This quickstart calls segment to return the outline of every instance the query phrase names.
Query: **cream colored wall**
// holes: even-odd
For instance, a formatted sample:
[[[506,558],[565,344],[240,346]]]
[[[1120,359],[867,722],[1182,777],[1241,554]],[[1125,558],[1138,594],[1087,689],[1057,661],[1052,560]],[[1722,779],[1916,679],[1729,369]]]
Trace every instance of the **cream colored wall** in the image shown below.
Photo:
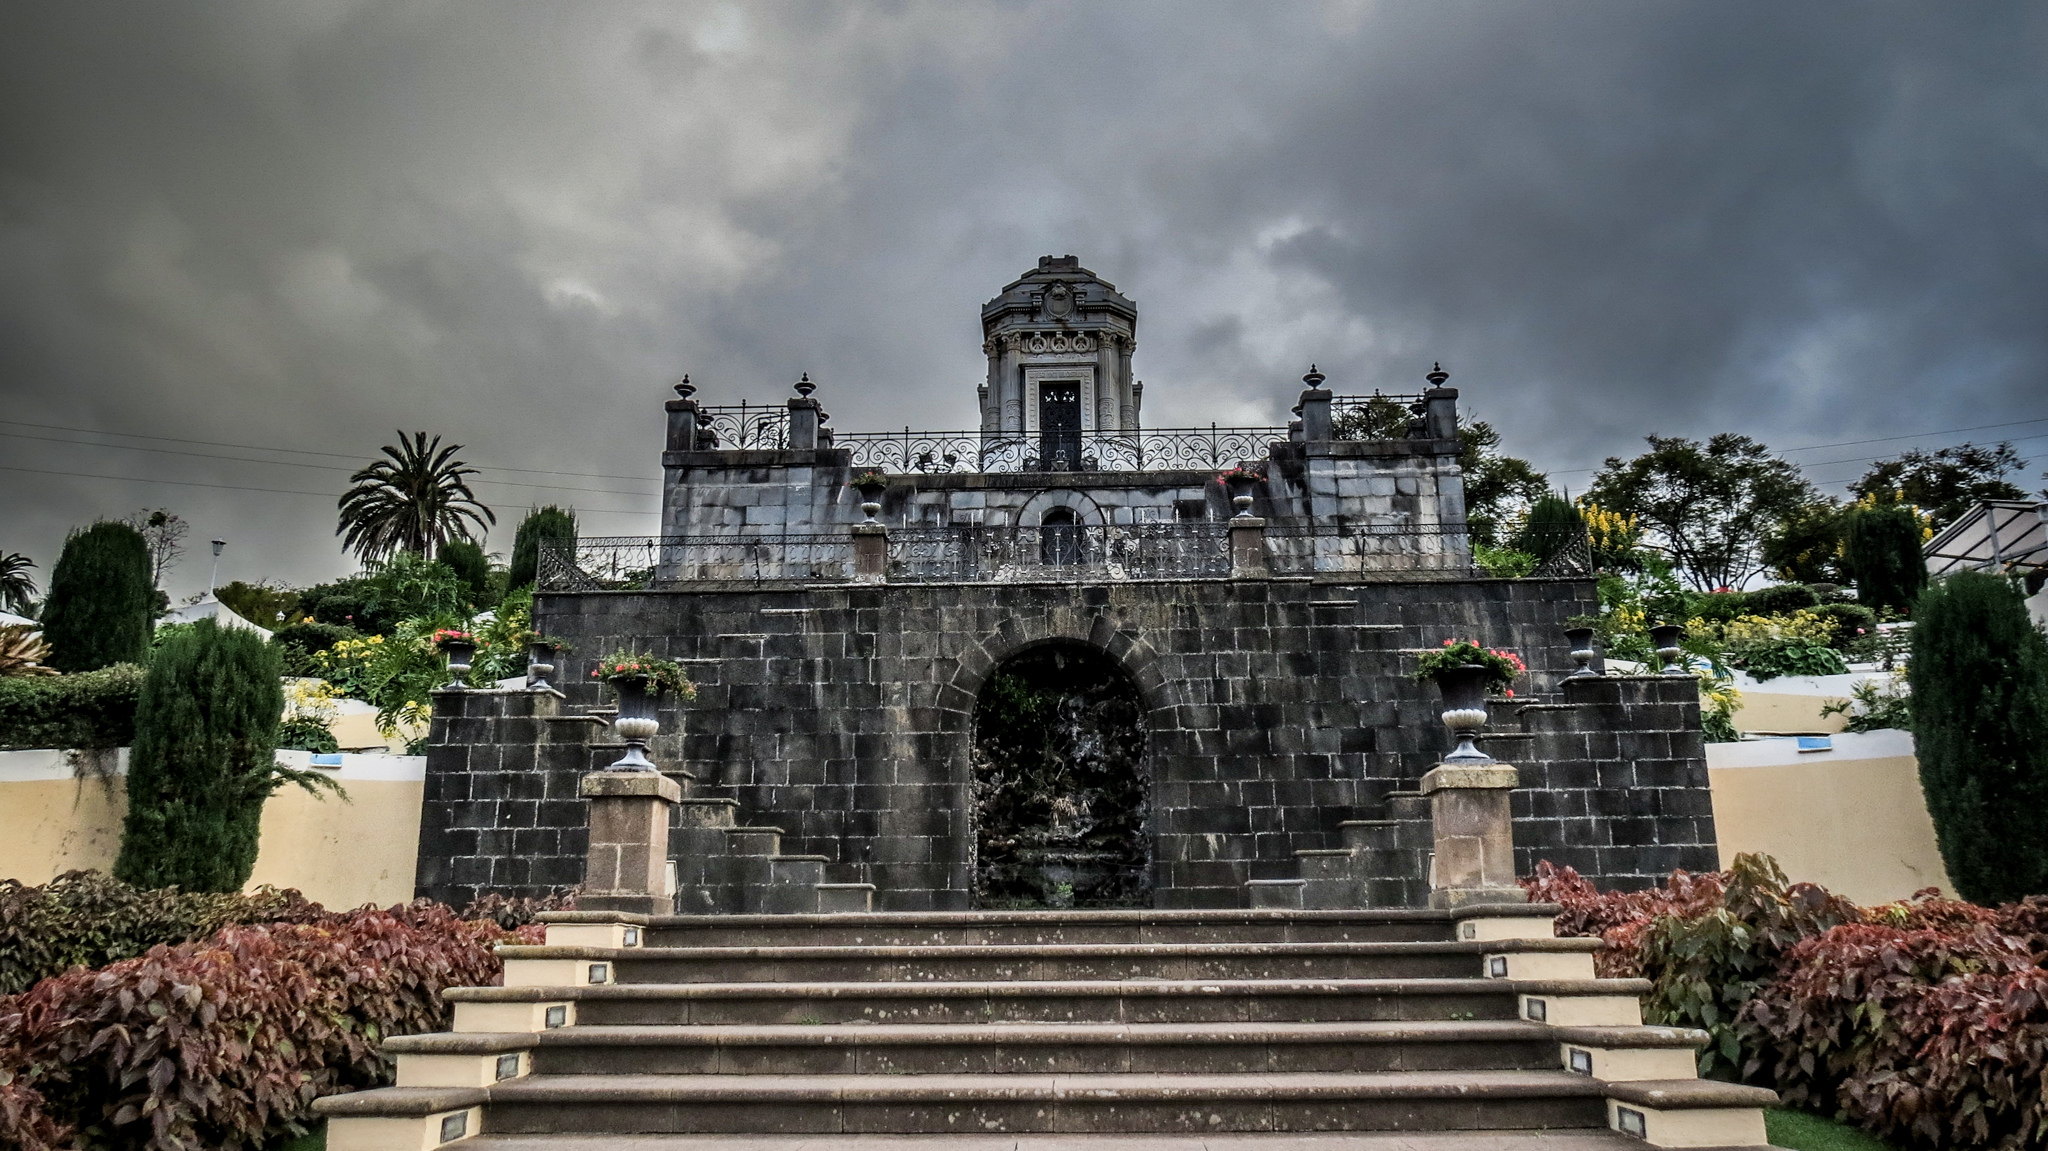
[[[343,785],[348,801],[329,795],[316,798],[295,787],[284,788],[266,803],[260,831],[259,855],[249,884],[296,888],[329,908],[404,902],[412,898],[423,781],[424,758],[377,755],[344,755],[339,769],[321,771]],[[125,749],[103,779],[57,750],[0,752],[0,875],[36,885],[68,869],[112,870],[125,811]],[[295,767],[309,767],[309,753],[283,750],[279,761]]]
[[[1864,905],[1904,898],[1921,888],[1935,886],[1951,893],[1921,789],[1910,733],[1889,731],[1832,735],[1832,751],[1800,753],[1791,739],[1706,745],[1722,867],[1743,851],[1773,855],[1792,879],[1814,882]]]

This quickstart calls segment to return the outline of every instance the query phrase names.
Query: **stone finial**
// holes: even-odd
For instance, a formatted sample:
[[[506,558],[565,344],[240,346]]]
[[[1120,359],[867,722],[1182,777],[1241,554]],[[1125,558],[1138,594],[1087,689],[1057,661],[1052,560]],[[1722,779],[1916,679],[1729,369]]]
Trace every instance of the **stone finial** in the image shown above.
[[[1302,381],[1309,389],[1320,389],[1326,378],[1325,374],[1320,373],[1315,364],[1312,363],[1310,371],[1302,377]]]
[[[799,396],[808,397],[816,390],[817,385],[809,380],[807,372],[803,372],[793,388]]]
[[[689,375],[686,373],[679,382],[672,386],[679,397],[686,400],[691,398],[697,389],[691,382]]]
[[[1440,362],[1435,362],[1431,372],[1426,374],[1426,379],[1432,387],[1442,387],[1449,378],[1449,374],[1442,367]]]

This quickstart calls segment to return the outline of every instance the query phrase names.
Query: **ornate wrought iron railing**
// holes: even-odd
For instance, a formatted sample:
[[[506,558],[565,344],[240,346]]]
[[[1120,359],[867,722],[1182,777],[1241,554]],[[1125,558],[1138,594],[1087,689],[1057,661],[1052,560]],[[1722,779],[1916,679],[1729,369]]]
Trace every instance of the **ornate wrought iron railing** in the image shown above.
[[[895,473],[1210,470],[1267,457],[1270,442],[1287,439],[1285,427],[1211,427],[1199,428],[1064,432],[1050,435],[966,431],[836,432],[831,445],[850,451],[852,466]]]
[[[743,402],[737,405],[702,406],[698,410],[699,446],[710,448],[744,450],[776,450],[786,446],[788,437],[788,405],[750,405]],[[708,431],[716,442],[706,443],[704,435]]]
[[[889,534],[887,576],[891,582],[1098,580],[1217,578],[1230,575],[1231,563],[1225,522],[1178,522],[1128,525],[1056,524],[1033,526],[960,525],[893,529]]]
[[[1267,524],[1266,549],[1270,570],[1281,575],[1429,572],[1451,575],[1470,573],[1472,565],[1469,537],[1464,525],[1416,527],[1401,524],[1341,527],[1332,524],[1278,525]]]
[[[702,535],[667,537],[604,537],[541,541],[537,586],[543,591],[656,590],[704,581],[792,579],[826,581],[851,579],[853,572],[853,544],[848,532],[838,531],[768,535]]]
[[[1420,395],[1374,393],[1367,395],[1333,395],[1331,399],[1333,437],[1340,440],[1397,439],[1422,436],[1425,425],[1423,420],[1424,402]]]

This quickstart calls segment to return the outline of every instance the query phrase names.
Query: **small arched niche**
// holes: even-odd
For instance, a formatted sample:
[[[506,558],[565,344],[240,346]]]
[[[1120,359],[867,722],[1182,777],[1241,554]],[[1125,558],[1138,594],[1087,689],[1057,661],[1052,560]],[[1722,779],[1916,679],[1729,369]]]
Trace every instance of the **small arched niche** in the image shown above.
[[[972,755],[975,844],[973,899],[980,908],[1141,907],[1151,906],[1151,782],[1146,766],[1145,706],[1136,684],[1117,662],[1098,648],[1074,641],[1031,647],[1003,662],[982,685],[975,712]]]

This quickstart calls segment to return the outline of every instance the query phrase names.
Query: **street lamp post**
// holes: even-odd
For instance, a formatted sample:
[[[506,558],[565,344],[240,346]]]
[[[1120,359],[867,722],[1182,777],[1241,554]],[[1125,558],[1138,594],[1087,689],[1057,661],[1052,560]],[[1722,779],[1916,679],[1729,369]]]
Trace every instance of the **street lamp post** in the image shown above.
[[[212,571],[210,575],[207,593],[210,597],[217,585],[218,566],[219,559],[226,545],[226,540],[217,538],[211,541],[211,547],[213,559]]]

